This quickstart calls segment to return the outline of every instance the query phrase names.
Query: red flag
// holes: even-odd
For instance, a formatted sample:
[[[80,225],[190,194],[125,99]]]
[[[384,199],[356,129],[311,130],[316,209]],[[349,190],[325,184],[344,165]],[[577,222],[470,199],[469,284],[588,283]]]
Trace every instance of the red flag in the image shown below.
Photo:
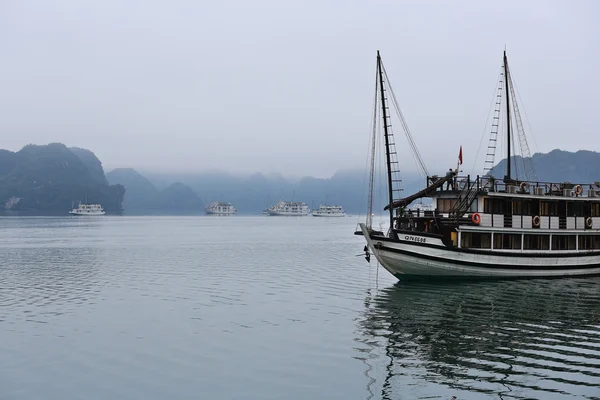
[[[458,155],[459,160],[459,164],[462,165],[463,161],[462,150],[462,145],[460,146],[459,157]]]

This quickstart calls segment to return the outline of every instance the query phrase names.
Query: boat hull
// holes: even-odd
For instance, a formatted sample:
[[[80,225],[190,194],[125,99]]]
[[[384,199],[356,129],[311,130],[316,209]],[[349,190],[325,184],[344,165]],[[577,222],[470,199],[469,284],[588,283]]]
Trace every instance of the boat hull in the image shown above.
[[[600,254],[592,252],[588,255],[578,254],[560,254],[554,255],[550,252],[541,253],[536,255],[520,253],[514,254],[495,252],[467,252],[445,246],[440,240],[418,235],[405,235],[395,239],[391,239],[384,236],[369,234],[361,223],[361,228],[371,251],[384,268],[399,279],[415,277],[464,278],[527,278],[573,276],[600,275]]]
[[[273,216],[306,216],[309,214],[307,213],[291,213],[272,211],[268,211],[268,215]]]
[[[101,216],[106,214],[104,211],[100,212],[89,213],[83,212],[71,211],[69,212],[71,215],[78,216]]]
[[[227,212],[220,212],[212,210],[205,210],[205,213],[208,215],[234,215],[238,212],[237,211]]]
[[[313,213],[312,216],[317,217],[335,218],[336,217],[344,217],[348,216],[344,213],[336,214],[327,214]]]

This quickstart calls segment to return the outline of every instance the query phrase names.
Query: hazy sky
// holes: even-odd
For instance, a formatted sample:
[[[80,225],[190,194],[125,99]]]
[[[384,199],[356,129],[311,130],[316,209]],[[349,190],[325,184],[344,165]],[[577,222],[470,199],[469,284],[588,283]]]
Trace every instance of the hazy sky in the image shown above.
[[[593,0],[547,1],[332,1],[238,0],[232,1],[0,0],[0,148],[16,150],[28,143],[60,142],[93,150],[107,168],[128,167],[162,170],[191,170],[222,169],[234,172],[279,171],[285,174],[327,176],[341,168],[364,167],[371,121],[376,53],[379,49],[406,118],[430,172],[444,171],[455,162],[460,143],[464,146],[465,166],[470,170],[482,136],[505,44],[515,80],[538,146],[531,143],[532,151],[600,149],[597,118],[600,88],[600,2]],[[406,166],[415,168],[411,158]]]

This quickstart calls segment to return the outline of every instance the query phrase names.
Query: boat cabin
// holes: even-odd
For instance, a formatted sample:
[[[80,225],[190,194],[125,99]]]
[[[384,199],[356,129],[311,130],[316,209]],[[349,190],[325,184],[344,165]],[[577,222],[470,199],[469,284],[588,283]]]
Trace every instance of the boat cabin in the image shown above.
[[[508,251],[528,251],[553,250],[565,251],[600,250],[600,183],[584,184],[518,181],[505,181],[487,176],[473,179],[469,176],[460,177],[455,176],[442,185],[423,193],[432,199],[433,211],[412,211],[402,207],[396,209],[394,228],[402,232],[411,231],[439,235],[454,247],[465,249],[486,249]],[[437,178],[427,177],[428,188],[433,188]]]

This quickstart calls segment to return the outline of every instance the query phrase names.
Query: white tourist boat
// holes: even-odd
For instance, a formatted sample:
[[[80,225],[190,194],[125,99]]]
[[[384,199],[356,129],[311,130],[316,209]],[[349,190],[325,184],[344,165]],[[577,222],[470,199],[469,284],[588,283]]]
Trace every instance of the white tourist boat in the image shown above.
[[[277,204],[267,209],[267,213],[272,216],[305,216],[309,214],[309,210],[307,204],[303,202],[295,202],[279,201]]]
[[[100,204],[90,204],[80,203],[77,208],[73,208],[69,213],[72,215],[83,216],[94,216],[105,215],[105,211]]]
[[[390,229],[385,233],[373,230],[370,209],[366,223],[361,223],[358,233],[366,237],[367,245],[364,250],[368,261],[372,253],[385,269],[398,278],[423,277],[466,277],[489,278],[554,277],[600,274],[600,186],[596,184],[537,181],[527,144],[505,52],[495,103],[494,116],[483,176],[458,176],[459,167],[462,162],[462,146],[459,155],[459,165],[441,178],[429,176],[424,190],[404,198],[396,198],[398,166],[386,101],[391,98],[394,107],[399,109],[379,55],[377,64],[378,93],[385,144],[389,202],[385,209],[389,211]],[[506,129],[507,170],[503,179],[492,177],[499,125]],[[409,212],[406,207],[416,199],[431,197],[433,210]],[[521,150],[521,178],[511,167],[511,149],[511,138]],[[406,127],[405,132],[416,158],[421,159]],[[369,207],[372,206],[373,157],[371,167]],[[510,135],[515,126],[519,136],[516,140]]]
[[[230,203],[222,202],[215,201],[210,203],[205,209],[205,213],[211,215],[233,215],[237,213],[237,209]]]
[[[315,217],[345,217],[346,213],[342,207],[337,205],[321,205],[319,208],[312,211],[312,215]]]

